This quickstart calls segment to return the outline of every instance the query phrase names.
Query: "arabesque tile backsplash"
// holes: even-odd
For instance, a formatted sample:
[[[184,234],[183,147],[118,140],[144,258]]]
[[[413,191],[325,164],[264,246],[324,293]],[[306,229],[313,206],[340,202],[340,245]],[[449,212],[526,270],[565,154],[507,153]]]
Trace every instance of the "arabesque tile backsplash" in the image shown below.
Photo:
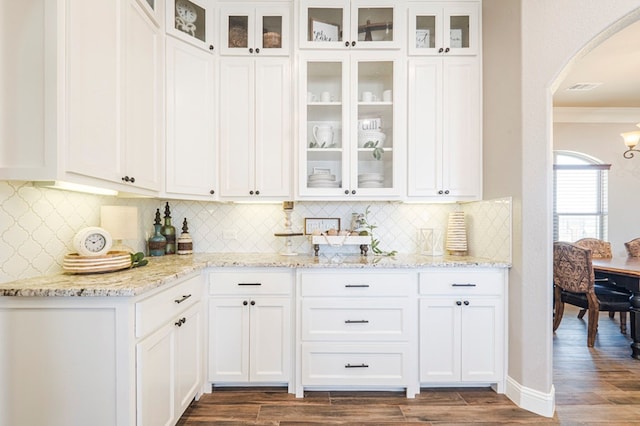
[[[146,252],[146,241],[153,231],[153,221],[157,207],[163,214],[165,201],[169,201],[173,223],[179,236],[182,222],[186,216],[196,252],[278,252],[284,248],[284,239],[273,236],[284,229],[284,215],[281,204],[245,204],[108,197],[35,187],[30,182],[0,181],[0,282],[60,272],[64,255],[73,251],[72,238],[80,228],[100,225],[100,205],[128,205],[138,207],[139,241],[123,241],[134,249]],[[370,204],[369,220],[378,226],[374,233],[384,250],[396,250],[401,253],[415,253],[420,251],[420,228],[446,228],[448,212],[460,210],[466,213],[469,255],[497,260],[510,261],[511,245],[511,199],[504,199],[458,204],[411,204],[395,202],[296,202],[292,215],[292,229],[302,232],[305,217],[340,218],[343,228],[349,228],[352,212],[363,213]],[[300,253],[312,253],[312,247],[307,236],[293,237],[293,249]],[[339,252],[358,253],[357,246],[330,248],[322,246],[321,253]]]

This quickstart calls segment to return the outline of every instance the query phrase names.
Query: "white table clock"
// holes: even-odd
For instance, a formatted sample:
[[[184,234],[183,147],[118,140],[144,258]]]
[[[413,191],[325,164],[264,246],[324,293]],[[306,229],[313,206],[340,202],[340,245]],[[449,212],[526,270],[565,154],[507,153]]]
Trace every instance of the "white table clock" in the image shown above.
[[[111,248],[113,243],[110,233],[105,229],[98,227],[86,227],[77,232],[73,240],[73,245],[80,256],[99,256],[107,254]]]
[[[175,20],[175,27],[180,30],[184,32],[188,33],[195,37],[196,26],[195,23],[198,17],[196,9],[193,4],[186,0],[178,0],[175,4],[175,9],[176,13]]]

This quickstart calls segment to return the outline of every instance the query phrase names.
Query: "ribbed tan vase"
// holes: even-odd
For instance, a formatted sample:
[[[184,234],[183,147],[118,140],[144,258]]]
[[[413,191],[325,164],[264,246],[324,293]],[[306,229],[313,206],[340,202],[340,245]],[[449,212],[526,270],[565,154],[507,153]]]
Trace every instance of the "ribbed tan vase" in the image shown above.
[[[446,249],[449,255],[462,256],[467,255],[467,241],[465,217],[464,212],[453,212],[449,214],[446,243]]]

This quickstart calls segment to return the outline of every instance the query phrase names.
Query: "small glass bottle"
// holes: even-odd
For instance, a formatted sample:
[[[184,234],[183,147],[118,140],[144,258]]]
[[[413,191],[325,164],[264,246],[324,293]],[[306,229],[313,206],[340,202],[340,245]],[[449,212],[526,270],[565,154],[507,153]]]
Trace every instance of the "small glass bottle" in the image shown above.
[[[159,209],[157,209],[155,217],[154,228],[154,235],[150,237],[148,242],[149,250],[149,256],[161,256],[165,254],[166,246],[166,237],[162,235],[161,231],[162,227],[161,220],[161,215]]]
[[[171,216],[170,209],[168,201],[165,206],[164,225],[162,228],[161,232],[165,237],[167,241],[166,249],[165,250],[165,254],[176,254],[176,234],[175,227],[171,223]]]

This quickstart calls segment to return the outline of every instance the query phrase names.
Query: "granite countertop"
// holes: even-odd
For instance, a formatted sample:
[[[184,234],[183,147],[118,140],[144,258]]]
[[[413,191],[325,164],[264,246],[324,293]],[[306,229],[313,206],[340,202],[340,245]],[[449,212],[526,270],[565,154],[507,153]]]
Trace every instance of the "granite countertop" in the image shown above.
[[[149,262],[147,266],[107,273],[78,275],[65,273],[29,278],[0,284],[0,296],[135,296],[145,293],[173,280],[208,267],[276,267],[296,269],[303,268],[339,268],[350,269],[448,267],[500,267],[507,268],[511,266],[508,262],[471,257],[451,256],[437,257],[402,254],[390,257],[350,255],[318,256],[307,255],[289,256],[266,253],[203,253],[190,255],[174,255],[158,257],[148,257]]]

